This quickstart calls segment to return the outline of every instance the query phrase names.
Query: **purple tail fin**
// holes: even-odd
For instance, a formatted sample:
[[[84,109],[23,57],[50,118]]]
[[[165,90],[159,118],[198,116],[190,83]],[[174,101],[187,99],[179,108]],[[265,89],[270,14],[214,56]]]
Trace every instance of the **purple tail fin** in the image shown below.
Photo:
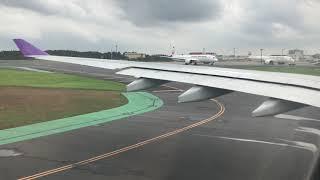
[[[19,49],[22,54],[26,57],[28,57],[36,55],[49,55],[49,54],[39,49],[26,41],[22,39],[15,39],[13,40]]]

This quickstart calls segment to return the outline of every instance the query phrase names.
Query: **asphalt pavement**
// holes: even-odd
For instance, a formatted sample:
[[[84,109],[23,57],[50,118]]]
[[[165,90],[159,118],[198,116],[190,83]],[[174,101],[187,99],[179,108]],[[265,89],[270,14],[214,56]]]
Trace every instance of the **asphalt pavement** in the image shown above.
[[[16,143],[0,146],[0,179],[34,179],[38,178],[49,179],[112,179],[116,180],[137,179],[142,180],[157,179],[218,179],[255,180],[259,179],[286,180],[310,179],[315,169],[319,155],[320,131],[320,110],[312,107],[307,107],[276,117],[253,118],[250,112],[263,102],[264,97],[235,92],[218,98],[214,101],[206,101],[193,103],[177,104],[177,97],[182,91],[188,89],[190,85],[175,83],[170,83],[166,86],[150,90],[151,93],[161,98],[164,102],[164,106],[155,111],[95,126],[88,127],[68,132]],[[132,78],[115,75],[113,71],[82,66],[52,62],[28,61],[0,61],[0,67],[22,67],[75,74],[103,79],[109,79],[125,83],[132,82]]]

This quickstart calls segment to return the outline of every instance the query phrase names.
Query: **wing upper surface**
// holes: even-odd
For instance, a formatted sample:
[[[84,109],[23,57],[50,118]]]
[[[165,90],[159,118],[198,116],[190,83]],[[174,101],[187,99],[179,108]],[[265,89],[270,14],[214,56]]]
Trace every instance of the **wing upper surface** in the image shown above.
[[[137,62],[122,60],[111,60],[73,57],[55,56],[51,56],[42,51],[24,40],[17,40],[16,43],[25,56],[37,59],[76,64],[107,69],[119,69],[119,74],[134,76],[141,80],[134,82],[131,89],[139,89],[139,87],[150,87],[171,81],[194,84],[196,87],[187,91],[184,100],[189,99],[197,99],[202,100],[205,98],[210,98],[210,95],[223,94],[227,93],[231,91],[236,91],[264,96],[271,97],[253,112],[260,115],[271,115],[294,109],[308,105],[320,107],[320,79],[316,76],[293,74],[274,72],[267,72],[251,70],[247,70],[224,68],[200,66],[188,66],[171,63]],[[210,93],[215,91],[218,93]],[[36,52],[35,55],[31,53]]]
[[[233,69],[229,68],[224,68],[201,66],[188,66],[171,63],[140,62],[129,61],[123,60],[111,60],[99,59],[83,58],[73,57],[51,56],[33,56],[37,59],[56,61],[96,67],[108,69],[114,69],[135,68],[133,67],[139,68],[152,69],[164,71],[181,72],[193,74],[200,74],[205,75],[226,77],[239,79],[243,79],[266,82],[282,84],[290,84],[290,85],[306,87],[320,90],[320,78],[316,76],[305,75],[284,73],[274,72],[268,72],[252,70]]]

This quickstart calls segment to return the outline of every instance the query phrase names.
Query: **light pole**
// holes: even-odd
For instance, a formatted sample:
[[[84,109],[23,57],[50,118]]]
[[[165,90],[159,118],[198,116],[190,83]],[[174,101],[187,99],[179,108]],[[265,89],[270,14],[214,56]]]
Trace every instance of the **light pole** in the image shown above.
[[[262,56],[263,52],[264,49],[260,49],[261,53],[261,65],[263,62]]]
[[[112,61],[112,56],[113,48],[111,46],[110,58]]]
[[[284,54],[284,50],[286,49],[282,49],[282,57]]]
[[[234,54],[234,59],[236,59],[236,48],[233,48]]]

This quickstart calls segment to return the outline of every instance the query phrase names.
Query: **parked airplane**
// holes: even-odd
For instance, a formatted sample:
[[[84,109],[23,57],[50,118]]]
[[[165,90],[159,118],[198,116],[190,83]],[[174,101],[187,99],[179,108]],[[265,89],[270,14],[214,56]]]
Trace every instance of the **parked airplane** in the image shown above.
[[[215,55],[211,54],[204,53],[196,54],[180,55],[176,55],[175,53],[175,49],[174,46],[171,55],[167,56],[163,56],[169,58],[175,61],[182,61],[187,65],[191,64],[196,65],[200,63],[213,65],[214,63],[218,61],[218,60]]]
[[[272,55],[270,56],[249,56],[249,59],[254,60],[261,60],[262,58],[263,63],[266,64],[273,65],[277,63],[278,64],[282,64],[295,65],[295,59],[292,58],[292,57],[284,55]]]
[[[316,76],[271,72],[212,67],[201,66],[193,67],[188,67],[181,65],[175,64],[147,62],[136,62],[121,60],[110,60],[86,58],[58,56],[52,56],[22,39],[15,39],[14,41],[24,56],[36,59],[68,63],[108,69],[115,69],[119,70],[117,74],[132,76],[139,78],[127,85],[127,91],[138,91],[158,86],[166,83],[172,81],[191,84],[195,85],[178,97],[178,102],[189,102],[205,100],[221,96],[235,91],[253,94],[268,97],[270,97],[252,112],[253,116],[268,116],[282,113],[307,106],[320,107],[320,79]]]

